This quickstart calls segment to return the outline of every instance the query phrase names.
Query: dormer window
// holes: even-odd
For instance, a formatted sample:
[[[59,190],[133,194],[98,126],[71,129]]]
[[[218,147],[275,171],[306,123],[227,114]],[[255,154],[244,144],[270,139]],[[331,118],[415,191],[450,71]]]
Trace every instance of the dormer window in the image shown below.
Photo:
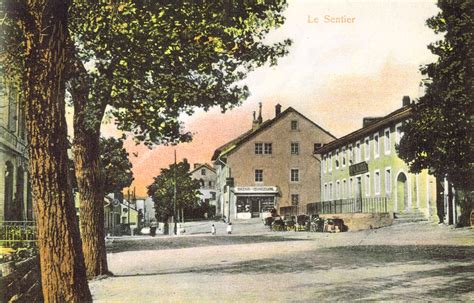
[[[206,170],[205,169],[201,169],[201,175],[204,175],[202,176],[206,175]]]

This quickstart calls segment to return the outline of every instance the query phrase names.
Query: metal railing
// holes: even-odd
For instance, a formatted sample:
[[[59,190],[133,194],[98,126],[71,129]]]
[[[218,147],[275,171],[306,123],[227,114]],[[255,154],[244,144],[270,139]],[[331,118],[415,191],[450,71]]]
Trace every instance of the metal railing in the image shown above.
[[[27,247],[36,246],[37,238],[36,222],[32,221],[0,221],[0,247]]]
[[[377,197],[373,198],[361,198],[343,199],[312,203],[307,204],[307,214],[328,214],[351,213],[386,213],[388,208],[387,206],[388,202],[388,198],[384,197]]]

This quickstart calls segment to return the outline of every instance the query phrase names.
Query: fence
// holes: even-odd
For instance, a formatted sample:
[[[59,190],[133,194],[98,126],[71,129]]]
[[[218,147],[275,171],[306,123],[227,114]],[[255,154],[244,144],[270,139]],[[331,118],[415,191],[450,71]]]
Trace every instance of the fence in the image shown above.
[[[0,247],[11,247],[15,248],[20,247],[30,247],[36,245],[37,238],[36,225],[34,221],[0,221]]]
[[[319,202],[315,203],[311,203],[307,205],[307,214],[326,214],[349,213],[386,213],[388,200],[386,197],[378,197],[376,198],[364,198],[344,199],[329,201]]]

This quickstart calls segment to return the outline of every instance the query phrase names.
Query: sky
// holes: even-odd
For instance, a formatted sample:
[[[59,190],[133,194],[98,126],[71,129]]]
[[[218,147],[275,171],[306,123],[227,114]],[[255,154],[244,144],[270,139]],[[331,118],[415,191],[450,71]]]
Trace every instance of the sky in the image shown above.
[[[131,187],[136,187],[137,196],[146,196],[146,187],[160,171],[174,161],[174,150],[176,149],[178,161],[186,157],[190,163],[211,163],[211,158],[215,149],[251,128],[252,112],[258,110],[258,103],[263,102],[263,120],[274,118],[275,104],[280,103],[284,110],[291,106],[337,137],[342,136],[360,128],[363,117],[383,116],[401,107],[404,94],[416,99],[421,95],[419,66],[437,60],[427,49],[428,44],[440,39],[425,24],[426,19],[436,14],[438,9],[433,1],[345,1],[291,0],[285,12],[286,20],[284,25],[270,33],[268,41],[280,41],[287,38],[294,40],[287,56],[279,60],[277,66],[271,67],[265,66],[251,73],[244,82],[248,85],[251,95],[241,106],[222,114],[218,108],[206,112],[199,110],[191,116],[182,117],[186,130],[195,134],[192,143],[180,144],[175,147],[158,146],[151,149],[127,140],[126,145],[132,163],[135,180]],[[107,124],[102,126],[103,136],[118,135],[113,125]],[[339,18],[353,23],[324,23],[329,18]]]

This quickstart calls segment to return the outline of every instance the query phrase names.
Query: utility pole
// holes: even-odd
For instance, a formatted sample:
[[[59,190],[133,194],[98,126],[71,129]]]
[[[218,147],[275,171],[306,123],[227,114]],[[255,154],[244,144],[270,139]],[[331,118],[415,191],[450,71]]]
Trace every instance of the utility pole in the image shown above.
[[[127,202],[128,208],[128,225],[130,229],[130,233],[131,232],[130,219],[130,189],[129,187],[127,192],[128,196],[128,201],[127,199],[128,204]]]
[[[135,211],[136,209],[136,187],[134,186],[133,190],[132,199],[135,206]],[[130,202],[129,205],[129,225],[130,223],[130,209],[131,211],[130,206]],[[131,234],[133,237],[133,231],[131,228]],[[137,216],[137,221],[138,219],[138,214]],[[137,223],[137,228],[138,226],[138,221]]]
[[[231,186],[234,187],[234,184],[229,184],[228,193],[229,197],[228,195],[229,200],[228,201],[228,213],[227,222],[230,223],[231,221]],[[229,166],[229,178],[233,178],[231,176],[231,169]]]
[[[176,167],[177,169],[176,148],[174,151],[174,158],[173,175],[174,179],[173,186],[173,216],[174,230],[174,234],[177,235],[177,222],[176,218],[177,190],[177,184]]]

